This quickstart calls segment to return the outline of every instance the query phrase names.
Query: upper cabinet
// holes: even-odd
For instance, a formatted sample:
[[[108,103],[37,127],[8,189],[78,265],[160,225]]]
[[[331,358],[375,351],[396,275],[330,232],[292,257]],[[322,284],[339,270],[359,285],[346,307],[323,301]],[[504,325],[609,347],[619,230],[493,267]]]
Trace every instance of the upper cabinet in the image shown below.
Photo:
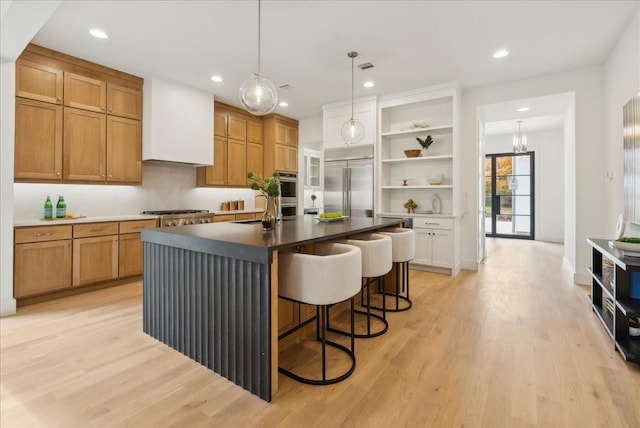
[[[142,79],[134,76],[34,45],[29,45],[16,63],[16,115],[14,173],[15,181],[26,182],[43,182],[104,183],[141,184]]]
[[[281,115],[272,113],[264,117],[263,121],[264,125],[264,173],[267,177],[275,172],[298,173],[298,121]]]
[[[342,138],[341,131],[343,124],[351,117],[352,109],[352,105],[350,101],[323,105],[323,145],[325,149],[346,147]],[[362,141],[357,145],[374,145],[377,139],[377,97],[370,97],[355,99],[353,105],[353,117],[361,122],[364,128],[364,136]]]

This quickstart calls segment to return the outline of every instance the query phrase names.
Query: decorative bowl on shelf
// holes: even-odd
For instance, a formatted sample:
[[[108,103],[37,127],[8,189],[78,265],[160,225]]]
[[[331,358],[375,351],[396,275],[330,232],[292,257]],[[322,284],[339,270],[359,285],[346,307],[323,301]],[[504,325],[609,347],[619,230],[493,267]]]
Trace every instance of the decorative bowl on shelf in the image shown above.
[[[412,123],[414,128],[425,128],[429,126],[427,122],[425,121],[413,121]]]
[[[411,149],[409,150],[404,150],[404,153],[406,157],[411,158],[419,157],[421,153],[421,150],[419,149]]]
[[[443,180],[443,174],[430,174],[428,175],[427,176],[427,180],[429,184],[434,185],[438,185],[442,184]]]
[[[640,257],[640,243],[632,242],[627,242],[616,240],[610,241],[616,249],[624,251],[625,256]],[[628,238],[620,238],[623,239],[630,239]]]

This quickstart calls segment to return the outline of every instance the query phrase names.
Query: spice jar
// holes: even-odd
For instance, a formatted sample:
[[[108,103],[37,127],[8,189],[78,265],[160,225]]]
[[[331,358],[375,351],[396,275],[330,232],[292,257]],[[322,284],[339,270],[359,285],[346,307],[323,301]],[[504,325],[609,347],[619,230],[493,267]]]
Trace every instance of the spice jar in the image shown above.
[[[229,201],[223,201],[221,204],[221,210],[226,211],[228,211],[230,209],[230,205]]]
[[[233,210],[237,210],[238,208],[238,201],[236,200],[232,201],[230,201],[230,209]]]
[[[238,203],[238,207],[237,209],[242,211],[243,210],[245,209],[244,204],[244,200],[239,200],[237,201]]]

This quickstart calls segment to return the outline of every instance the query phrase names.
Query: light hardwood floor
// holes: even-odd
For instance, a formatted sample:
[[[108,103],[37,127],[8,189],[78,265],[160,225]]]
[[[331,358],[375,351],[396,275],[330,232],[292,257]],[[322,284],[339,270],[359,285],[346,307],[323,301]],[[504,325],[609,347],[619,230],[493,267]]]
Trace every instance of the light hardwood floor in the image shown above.
[[[135,283],[22,308],[17,315],[0,319],[1,340],[0,349],[0,427],[57,426],[74,427],[109,426],[153,427],[162,426],[270,427],[333,426],[366,427],[640,427],[640,368],[623,361],[588,305],[588,287],[574,286],[562,271],[562,245],[514,240],[490,240],[489,256],[479,272],[464,271],[456,277],[411,271],[413,307],[409,312],[389,314],[390,331],[380,338],[357,341],[357,368],[353,376],[338,385],[322,387],[306,386],[280,375],[280,391],[271,403],[263,401],[141,332],[141,283]]]

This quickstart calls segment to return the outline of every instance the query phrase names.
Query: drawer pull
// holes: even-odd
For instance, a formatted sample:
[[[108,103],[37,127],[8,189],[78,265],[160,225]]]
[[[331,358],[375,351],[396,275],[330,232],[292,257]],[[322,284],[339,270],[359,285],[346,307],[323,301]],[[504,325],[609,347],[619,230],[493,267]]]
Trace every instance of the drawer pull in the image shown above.
[[[36,232],[36,237],[46,236],[50,236],[53,235],[53,232],[38,232],[37,234]]]
[[[441,223],[433,222],[426,222],[423,224],[428,225],[434,225],[439,226],[440,224]]]
[[[98,228],[100,229],[91,229],[90,232],[101,232],[105,230],[102,228]]]

